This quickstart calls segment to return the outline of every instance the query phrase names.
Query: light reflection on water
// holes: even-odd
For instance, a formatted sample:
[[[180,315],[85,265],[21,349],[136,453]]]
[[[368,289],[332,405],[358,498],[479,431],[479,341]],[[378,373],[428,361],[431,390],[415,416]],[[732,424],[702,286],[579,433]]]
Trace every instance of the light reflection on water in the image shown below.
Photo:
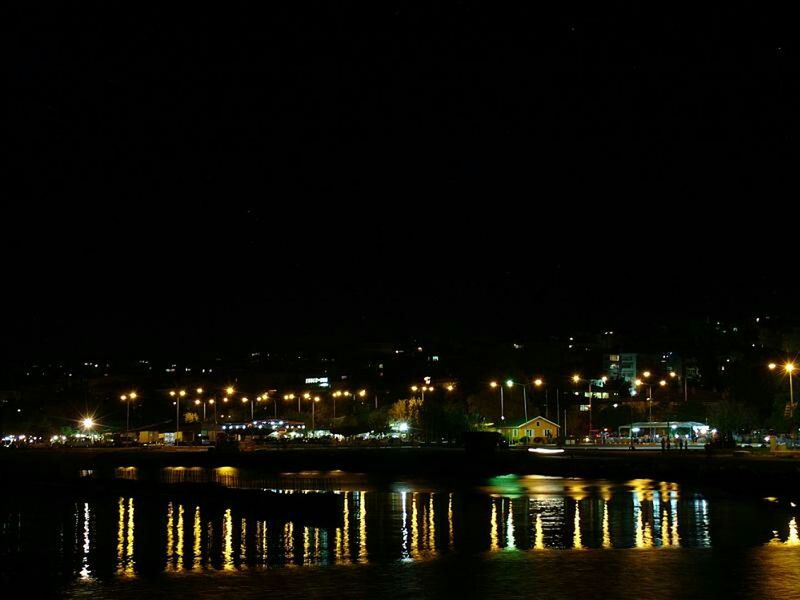
[[[402,484],[393,489],[341,489],[334,492],[341,498],[341,518],[324,525],[280,520],[249,506],[244,508],[232,502],[195,497],[139,496],[103,497],[71,502],[58,511],[45,511],[35,503],[13,506],[0,512],[0,557],[21,555],[38,544],[50,544],[36,552],[49,552],[66,576],[85,581],[110,577],[131,578],[144,574],[204,572],[399,561],[416,562],[432,560],[451,553],[579,551],[627,548],[707,548],[717,545],[800,546],[796,514],[741,508],[722,501],[711,502],[697,494],[682,492],[678,485],[638,480],[624,484],[538,477],[496,478],[481,490],[440,490]],[[731,531],[731,526],[748,522],[751,530]],[[39,528],[28,524],[37,520],[44,524]],[[59,533],[53,541],[45,531]]]

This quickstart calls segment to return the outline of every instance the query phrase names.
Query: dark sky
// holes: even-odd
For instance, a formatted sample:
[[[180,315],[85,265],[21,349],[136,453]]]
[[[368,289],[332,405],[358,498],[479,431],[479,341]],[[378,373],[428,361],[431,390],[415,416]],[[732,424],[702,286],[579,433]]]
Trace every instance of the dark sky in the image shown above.
[[[790,312],[798,261],[791,248],[798,217],[785,202],[793,200],[800,98],[796,36],[786,15],[755,3],[718,7],[567,2],[513,8],[488,2],[292,2],[283,6],[232,3],[207,12],[194,7],[144,7],[102,2],[68,6],[18,6],[11,21],[9,119],[11,192],[3,209],[4,353],[149,349],[182,339],[181,348],[234,348],[301,335],[328,341],[423,335],[513,337],[538,331],[767,310]]]

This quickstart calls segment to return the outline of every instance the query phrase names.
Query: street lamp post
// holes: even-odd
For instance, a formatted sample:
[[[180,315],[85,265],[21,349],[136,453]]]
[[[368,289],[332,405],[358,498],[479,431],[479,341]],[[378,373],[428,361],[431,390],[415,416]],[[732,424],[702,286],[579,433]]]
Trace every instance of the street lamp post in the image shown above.
[[[782,370],[788,375],[789,380],[790,402],[788,407],[786,416],[793,419],[796,406],[793,395],[793,374],[797,367],[792,361],[788,361],[782,366]],[[775,363],[771,363],[767,366],[770,370],[774,370],[779,366]],[[795,436],[798,434],[794,431]]]
[[[183,390],[178,391],[172,390],[168,393],[171,397],[175,398],[176,412],[176,433],[180,432],[180,399],[186,396],[187,391]],[[176,445],[177,443],[177,437],[176,439]]]
[[[490,387],[494,389],[499,387],[500,397],[501,417],[501,421],[505,421],[504,410],[504,399],[503,386],[499,385],[496,381],[490,381]]]
[[[213,415],[214,415],[213,419],[215,426],[217,423],[217,412],[216,403],[215,399],[211,398],[208,402],[213,408]]]
[[[510,379],[506,380],[506,384],[510,389],[515,385],[522,387],[523,391],[523,399],[524,417],[526,423],[528,420],[527,393],[527,384],[522,383],[518,383]]]
[[[121,401],[125,402],[126,406],[126,432],[130,432],[130,402],[138,397],[136,391],[131,391],[128,395],[124,394],[119,397]]]
[[[320,401],[320,397],[316,395],[313,399],[312,404],[312,434],[315,430],[315,405]]]

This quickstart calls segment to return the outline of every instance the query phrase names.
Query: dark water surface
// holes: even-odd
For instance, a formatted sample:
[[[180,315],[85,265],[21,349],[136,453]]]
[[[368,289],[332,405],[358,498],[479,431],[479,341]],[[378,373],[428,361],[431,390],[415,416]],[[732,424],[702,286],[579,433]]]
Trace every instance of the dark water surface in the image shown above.
[[[366,478],[339,473],[290,475],[271,480],[257,479],[237,469],[198,470],[164,469],[163,481],[213,480],[235,487],[262,487],[300,495],[309,490],[331,491],[342,498],[342,514],[333,518],[286,521],[252,506],[190,494],[120,495],[19,494],[6,492],[0,500],[0,575],[4,584],[49,591],[66,597],[217,596],[230,594],[240,597],[266,595],[328,597],[398,596],[575,597],[659,597],[688,598],[723,594],[800,598],[800,544],[797,509],[792,499],[745,500],[705,496],[670,483],[641,480],[617,482],[523,476],[500,476],[475,487],[448,487],[426,482],[371,483]],[[122,471],[120,477],[135,478],[135,473]]]

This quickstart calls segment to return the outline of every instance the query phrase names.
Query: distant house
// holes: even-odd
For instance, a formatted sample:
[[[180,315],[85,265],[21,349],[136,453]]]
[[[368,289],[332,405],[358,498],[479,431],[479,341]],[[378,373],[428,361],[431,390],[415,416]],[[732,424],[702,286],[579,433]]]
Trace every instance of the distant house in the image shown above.
[[[542,441],[553,441],[558,437],[560,426],[554,422],[542,416],[538,416],[527,420],[523,419],[515,421],[509,421],[497,429],[511,444],[519,443],[522,438],[527,438],[528,443],[538,439]]]

